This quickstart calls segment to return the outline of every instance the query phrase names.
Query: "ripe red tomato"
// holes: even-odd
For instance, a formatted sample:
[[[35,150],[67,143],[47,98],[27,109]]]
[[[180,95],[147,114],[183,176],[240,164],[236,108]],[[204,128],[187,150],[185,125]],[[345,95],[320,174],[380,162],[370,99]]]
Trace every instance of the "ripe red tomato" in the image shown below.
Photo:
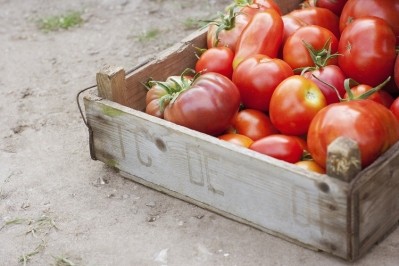
[[[282,15],[281,9],[280,8],[278,4],[273,0],[241,0],[240,2],[240,6],[243,6],[240,11],[240,12],[245,14],[251,16],[255,15],[257,13],[262,12],[270,8],[271,8],[278,12],[278,14]]]
[[[399,87],[399,55],[397,55],[396,58],[394,68],[394,80],[397,87],[398,89]]]
[[[351,94],[353,95],[352,97],[356,98],[374,89],[373,88],[373,87],[364,84],[360,84],[350,88],[350,89]],[[383,105],[384,105],[384,100],[380,93],[380,91],[377,91],[375,92],[366,98],[373,101],[374,101]],[[344,99],[348,99],[350,98],[347,92],[346,94],[345,92]]]
[[[249,148],[250,149],[272,157],[281,160],[291,163],[296,163],[301,159],[303,151],[299,143],[296,138],[287,135],[275,134],[276,135],[271,135],[260,139],[254,142]]]
[[[240,92],[242,104],[247,108],[260,110],[266,113],[269,109],[269,105],[271,97],[275,89],[281,81],[294,74],[291,68],[287,63],[280,59],[274,58],[275,59],[270,58],[265,55],[255,55],[247,58],[240,64],[237,67],[233,72],[232,80],[237,86]]]
[[[382,104],[388,108],[390,108],[390,107],[394,101],[395,100],[393,96],[391,94],[384,90],[380,90],[378,91],[380,96],[382,100]]]
[[[298,29],[303,26],[308,25],[308,24],[298,18],[288,14],[284,15],[283,14],[282,18],[284,25],[284,31],[282,45],[284,45],[284,44],[288,38],[290,36]]]
[[[395,116],[398,120],[399,122],[399,97],[397,97],[392,103],[390,107],[390,109]]]
[[[303,160],[296,163],[295,164],[300,167],[309,171],[310,171],[321,174],[325,174],[326,172],[324,168],[323,168],[314,161],[312,160]]]
[[[182,76],[184,77],[178,76],[169,76],[165,82],[149,81],[147,85],[148,87],[148,91],[146,95],[146,107],[145,112],[149,114],[160,118],[164,118],[164,110],[167,105],[173,99],[173,94],[179,92],[185,84],[191,82],[192,77]]]
[[[275,90],[271,98],[269,112],[270,118],[273,124],[281,133],[289,135],[305,135],[314,116],[323,108],[327,105],[325,97],[316,84],[312,81],[300,75],[294,75],[281,82]]]
[[[243,31],[237,44],[235,52],[235,57],[233,63],[233,70],[245,59],[253,55],[262,54],[273,58],[277,57],[282,41],[284,26],[282,19],[279,13],[273,9],[268,9],[253,16]]]
[[[226,77],[217,73],[210,72],[202,75],[195,79],[193,83],[183,90],[165,107],[164,118],[169,121],[211,135],[221,135],[230,125],[232,120],[239,108],[240,104],[240,95],[238,90],[234,83]]]
[[[322,92],[325,97],[328,105],[329,104],[340,101],[340,98],[343,98],[346,92],[344,86],[344,82],[346,77],[342,70],[338,66],[334,65],[329,65],[324,67],[306,72],[302,75],[311,80],[316,83],[316,84]]]
[[[338,61],[340,67],[347,76],[362,84],[366,84],[372,86],[377,86],[387,79],[391,75],[395,60],[396,53],[395,48],[395,36],[389,25],[382,19],[375,17],[369,17],[365,18],[359,18],[347,26],[342,33],[338,49],[339,56]]]
[[[201,73],[214,72],[221,74],[231,79],[233,71],[232,64],[234,56],[233,52],[230,48],[226,47],[212,47],[203,52],[200,56],[196,63],[195,68],[196,71]]]
[[[341,14],[343,8],[347,1],[348,0],[306,0],[304,4],[306,7],[313,6],[329,9],[331,11],[339,17]]]
[[[348,0],[343,9],[340,18],[340,27],[341,33],[346,26],[354,21],[359,18],[363,17],[372,16],[381,18],[385,20],[392,28],[395,33],[396,37],[396,45],[399,45],[399,0],[366,0],[368,1],[361,0]]]
[[[254,142],[252,139],[244,135],[236,133],[227,133],[218,137],[219,139],[238,145],[247,148]]]
[[[232,130],[237,133],[244,135],[250,138],[255,141],[259,139],[273,134],[277,134],[278,132],[277,130],[272,124],[269,117],[264,113],[258,110],[252,109],[243,109],[237,113],[233,120],[232,125]]]
[[[340,37],[339,20],[338,16],[328,9],[319,7],[307,7],[309,8],[297,9],[289,12],[289,14],[300,19],[309,25],[315,25],[320,26],[329,30],[338,38]]]
[[[362,166],[365,167],[370,164],[396,142],[399,140],[399,122],[389,110],[382,105],[370,100],[366,99],[331,104],[323,109],[314,117],[308,131],[307,140],[309,152],[314,160],[325,169],[326,165],[327,146],[337,138],[341,136],[347,137],[357,142],[360,150]]]
[[[293,69],[309,67],[313,67],[316,65],[326,66],[325,65],[337,64],[337,58],[335,57],[328,58],[328,44],[330,44],[330,53],[333,54],[337,52],[338,48],[338,40],[332,32],[325,28],[315,25],[310,25],[306,26],[303,26],[298,29],[287,38],[283,48],[283,60],[287,62]],[[313,47],[318,53],[313,57],[306,46],[305,42]]]
[[[237,43],[243,30],[249,22],[249,18],[246,14],[240,13],[235,13],[232,8],[225,14],[224,14],[218,19],[216,21],[209,24],[207,35],[207,46],[208,48],[221,46],[225,46],[230,48],[235,53]]]

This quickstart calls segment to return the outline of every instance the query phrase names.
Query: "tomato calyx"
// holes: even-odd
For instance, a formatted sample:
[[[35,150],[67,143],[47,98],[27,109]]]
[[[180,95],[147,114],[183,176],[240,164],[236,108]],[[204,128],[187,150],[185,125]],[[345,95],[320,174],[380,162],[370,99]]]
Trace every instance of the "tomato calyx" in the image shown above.
[[[217,26],[217,28],[215,34],[214,46],[217,46],[219,42],[219,36],[220,32],[232,30],[235,26],[236,21],[236,17],[241,13],[235,11],[235,4],[232,5],[226,8],[226,12],[225,13],[221,12],[218,12],[218,18],[214,20],[205,20],[204,22],[208,23],[208,25],[213,25]]]
[[[316,50],[312,45],[304,40],[302,40],[303,44],[308,51],[311,58],[315,66],[309,67],[293,69],[295,73],[301,72],[302,75],[305,71],[310,71],[319,69],[325,67],[328,63],[329,60],[333,58],[337,57],[341,54],[335,53],[331,54],[331,38],[329,38],[324,45],[320,50]]]
[[[201,73],[197,73],[192,69],[187,68],[187,69],[183,71],[179,78],[172,77],[166,81],[158,81],[150,79],[146,82],[145,86],[148,90],[155,86],[159,86],[165,90],[166,94],[159,98],[159,102],[160,112],[163,113],[167,105],[173,104],[181,93],[191,88],[191,86],[196,79],[201,75]],[[187,75],[191,73],[195,75],[193,76]]]

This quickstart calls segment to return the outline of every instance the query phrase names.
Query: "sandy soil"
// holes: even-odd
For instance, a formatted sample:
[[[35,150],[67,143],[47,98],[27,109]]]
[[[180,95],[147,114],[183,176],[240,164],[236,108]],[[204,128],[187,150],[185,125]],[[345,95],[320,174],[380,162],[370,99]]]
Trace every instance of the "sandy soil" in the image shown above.
[[[184,26],[189,18],[208,19],[230,2],[226,0],[173,1],[153,0],[144,1],[132,0],[65,1],[55,0],[0,0],[0,228],[0,265],[87,265],[321,265],[342,265],[343,261],[318,252],[307,250],[254,229],[124,179],[100,162],[92,161],[89,156],[88,133],[79,114],[75,100],[78,91],[95,83],[95,73],[106,64],[118,65],[128,69],[152,55],[176,42],[193,30]],[[399,229],[355,265],[394,265],[399,259]],[[84,23],[81,27],[54,32],[44,33],[38,29],[36,21],[47,16],[62,14],[69,10],[83,11]],[[161,31],[157,38],[150,40],[140,40],[139,36],[153,28]]]

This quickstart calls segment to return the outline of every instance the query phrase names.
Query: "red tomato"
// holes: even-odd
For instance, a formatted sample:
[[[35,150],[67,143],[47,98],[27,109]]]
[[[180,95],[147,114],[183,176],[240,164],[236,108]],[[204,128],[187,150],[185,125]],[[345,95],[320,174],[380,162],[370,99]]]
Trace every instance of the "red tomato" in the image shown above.
[[[322,66],[334,64],[337,64],[337,58],[335,57],[328,58],[328,49],[330,48],[330,53],[333,54],[337,52],[338,48],[338,40],[332,32],[325,28],[315,25],[307,25],[309,26],[304,26],[295,31],[286,41],[283,48],[283,60],[287,62],[293,69],[309,67],[313,67],[316,65]],[[313,47],[313,49],[317,52],[314,57],[311,54],[305,43],[305,42]],[[332,45],[329,47],[328,44]]]
[[[396,58],[394,68],[394,80],[397,87],[398,89],[399,87],[399,55],[397,55]]]
[[[279,13],[273,9],[268,9],[263,12],[260,12],[254,15],[243,31],[237,44],[235,52],[235,57],[233,63],[233,70],[245,59],[253,55],[262,54],[273,58],[277,56],[282,40],[284,28],[283,22]]]
[[[348,77],[353,79],[359,83],[374,86],[380,84],[391,75],[395,60],[396,53],[395,48],[395,36],[389,25],[382,19],[374,17],[359,18],[345,28],[341,36],[338,49],[339,56],[338,61],[340,67],[346,75]]]
[[[201,55],[197,61],[195,66],[195,70],[202,73],[211,72],[215,72],[223,75],[231,79],[233,71],[232,64],[234,56],[233,52],[230,48],[226,47],[214,47],[208,49],[204,52]]]
[[[278,14],[283,15],[279,6],[275,1],[271,0],[241,0],[240,2],[240,6],[243,6],[240,11],[241,12],[247,15],[252,16],[256,14],[257,13],[262,12],[270,8],[271,8],[278,12]]]
[[[340,27],[341,33],[346,26],[354,21],[359,18],[363,17],[372,16],[381,18],[385,20],[392,28],[396,36],[396,45],[399,45],[399,1],[397,0],[348,0],[343,9],[340,18]]]
[[[228,13],[223,15],[217,20],[209,24],[207,35],[207,46],[208,48],[221,46],[225,46],[230,48],[235,53],[237,43],[243,30],[249,22],[249,17],[242,13],[238,14],[234,12],[232,8]]]
[[[305,135],[314,116],[323,108],[327,105],[325,97],[316,84],[312,81],[302,76],[294,75],[281,82],[275,90],[271,98],[269,113],[270,118],[273,124],[281,133],[289,135]]]
[[[325,97],[328,105],[329,104],[340,101],[340,98],[343,98],[346,92],[344,86],[344,82],[346,77],[342,70],[338,66],[334,65],[329,65],[324,67],[306,72],[302,75],[311,80],[316,83],[316,84],[322,92]]]
[[[397,119],[399,120],[399,97],[397,97],[392,103],[390,107],[390,109]]]
[[[329,30],[338,38],[340,37],[339,20],[338,16],[328,9],[319,7],[309,7],[307,8],[292,10],[289,14],[300,19],[309,25],[316,25],[320,26]]]
[[[303,151],[297,139],[291,136],[284,135],[278,134],[274,134],[276,135],[271,135],[260,139],[254,142],[249,148],[250,149],[272,157],[281,160],[291,163],[296,163],[301,159]]]
[[[350,88],[351,94],[353,95],[352,97],[356,98],[364,94],[373,89],[371,86],[363,84],[360,84]],[[379,91],[374,92],[374,93],[367,97],[367,99],[374,101],[383,105],[384,105],[384,100]],[[350,98],[347,92],[346,94],[345,92],[344,99],[348,99]]]
[[[343,8],[347,1],[348,0],[306,0],[304,4],[305,7],[314,6],[328,9],[331,11],[339,17],[341,14]]]
[[[390,107],[394,101],[395,100],[393,96],[391,94],[384,90],[380,90],[378,91],[382,100],[382,104],[388,108],[390,108]]]
[[[280,59],[272,59],[264,55],[254,55],[256,56],[251,56],[246,59],[240,64],[237,67],[233,72],[232,80],[237,86],[240,92],[242,104],[247,108],[256,109],[265,112],[269,110],[269,105],[271,97],[275,89],[281,81],[294,74],[291,68],[287,63]]]
[[[195,79],[193,83],[183,90],[165,107],[164,118],[169,121],[211,135],[219,135],[225,131],[230,125],[232,120],[239,108],[240,104],[240,97],[238,89],[232,81],[221,74],[210,72],[202,75]]]
[[[173,94],[179,92],[183,87],[185,83],[191,82],[192,78],[186,76],[180,77],[182,76],[169,76],[165,82],[151,81],[148,82],[148,91],[146,95],[146,107],[145,112],[149,114],[160,118],[164,118],[164,110],[166,106],[173,98]]]
[[[253,109],[246,109],[239,111],[233,120],[232,124],[233,130],[237,133],[244,135],[250,138],[255,141],[259,139],[273,134],[277,134],[278,132],[271,122],[269,117],[264,113],[260,111]]]
[[[326,172],[324,168],[323,168],[314,161],[312,160],[305,160],[295,163],[295,164],[300,167],[309,171],[315,172],[321,174],[325,174]]]
[[[399,122],[389,110],[382,105],[367,99],[365,100],[358,100],[346,102],[335,103],[326,107],[315,116],[309,128],[307,139],[308,147],[312,157],[321,167],[326,167],[327,146],[337,138],[341,136],[347,137],[357,142],[360,150],[362,166],[365,167],[370,164],[396,142],[399,140]]]
[[[227,133],[218,137],[219,139],[238,145],[247,148],[254,142],[252,139],[244,135],[235,133]]]
[[[282,44],[284,44],[288,38],[290,36],[298,29],[303,26],[308,25],[308,24],[298,18],[288,14],[284,15],[283,14],[282,18],[284,25],[284,31]]]

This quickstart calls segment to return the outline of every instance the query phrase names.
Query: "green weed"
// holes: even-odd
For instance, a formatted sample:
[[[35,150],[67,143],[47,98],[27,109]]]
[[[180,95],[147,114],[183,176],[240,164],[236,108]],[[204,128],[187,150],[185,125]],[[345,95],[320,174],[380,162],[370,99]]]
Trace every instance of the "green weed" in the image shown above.
[[[155,28],[151,29],[150,29],[146,31],[137,36],[138,41],[143,42],[147,42],[154,39],[159,36],[159,35],[161,32],[159,29]]]
[[[55,16],[51,16],[44,18],[39,19],[38,24],[39,29],[40,29],[45,32],[56,31],[60,30],[61,29],[67,29],[81,25],[84,22],[82,17],[81,16],[81,12],[77,11],[70,11],[62,15]]]

